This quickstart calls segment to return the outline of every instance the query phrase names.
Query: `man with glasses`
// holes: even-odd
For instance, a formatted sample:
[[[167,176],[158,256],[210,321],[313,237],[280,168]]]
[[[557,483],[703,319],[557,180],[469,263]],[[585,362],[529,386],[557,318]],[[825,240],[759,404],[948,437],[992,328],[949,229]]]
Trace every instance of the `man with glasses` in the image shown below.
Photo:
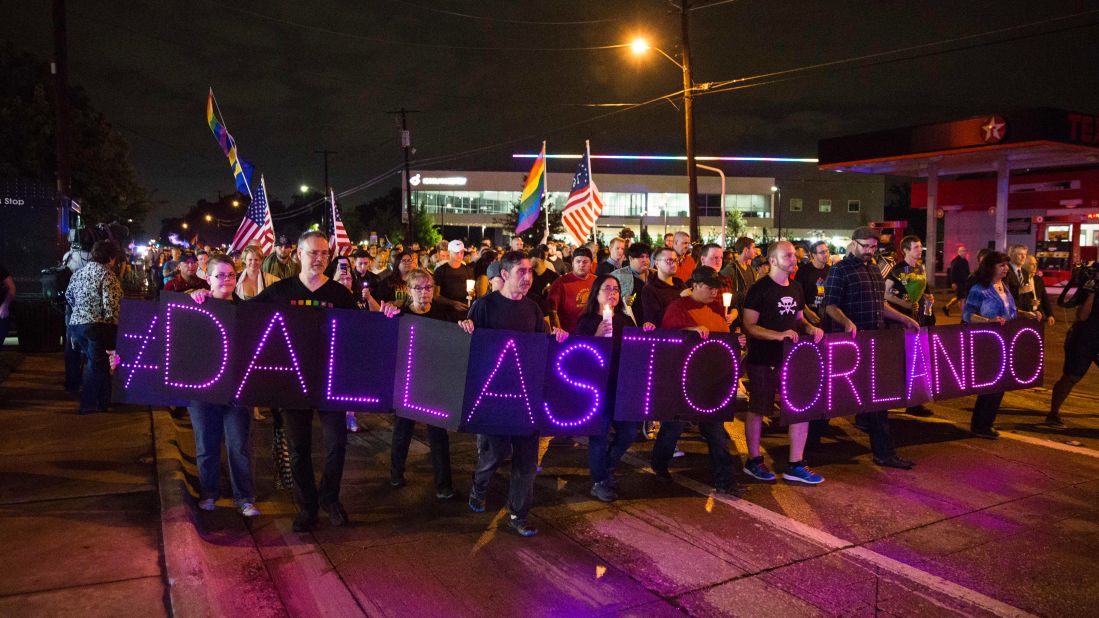
[[[293,522],[293,530],[297,532],[311,531],[315,526],[319,509],[323,509],[328,515],[333,526],[342,526],[348,522],[348,516],[339,500],[340,489],[345,459],[347,438],[344,411],[317,411],[322,430],[325,449],[324,466],[319,487],[316,483],[311,454],[313,409],[280,409],[279,413],[288,441],[295,496],[299,511]],[[307,231],[298,239],[298,253],[301,265],[300,274],[272,284],[252,300],[259,302],[327,308],[356,309],[356,300],[349,289],[324,275],[329,259],[329,246],[327,236],[319,231]]]
[[[830,266],[830,251],[826,241],[820,240],[811,244],[809,248],[809,262],[799,264],[794,280],[802,289],[805,305],[802,310],[805,318],[813,325],[820,326],[822,321],[822,304],[825,294],[825,284]]]
[[[863,226],[854,230],[847,255],[830,269],[825,284],[825,296],[823,303],[834,332],[845,332],[854,337],[858,332],[884,329],[884,319],[900,323],[910,330],[916,330],[920,327],[912,318],[893,309],[885,300],[885,283],[878,268],[871,260],[878,248],[880,232],[875,229]],[[897,455],[890,431],[887,410],[856,414],[856,424],[865,427],[870,439],[874,462],[880,466],[910,469],[915,463]]]
[[[641,291],[641,301],[644,318],[642,325],[649,324],[656,326],[662,323],[666,308],[673,302],[680,297],[683,290],[687,287],[684,281],[675,276],[679,263],[674,250],[667,247],[662,247],[656,251],[653,260],[656,270],[655,277],[650,276],[648,282]]]

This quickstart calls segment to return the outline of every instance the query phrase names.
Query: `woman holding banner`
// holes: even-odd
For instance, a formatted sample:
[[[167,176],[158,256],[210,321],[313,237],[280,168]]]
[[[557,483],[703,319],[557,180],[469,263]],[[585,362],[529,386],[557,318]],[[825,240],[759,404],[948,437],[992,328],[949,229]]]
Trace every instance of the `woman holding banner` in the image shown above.
[[[608,273],[597,276],[592,286],[584,312],[577,321],[576,334],[581,336],[614,337],[614,350],[612,356],[602,432],[589,437],[589,467],[592,483],[591,496],[605,502],[617,500],[617,484],[614,474],[614,468],[634,441],[641,426],[640,422],[611,420],[613,416],[622,332],[624,328],[636,326],[634,320],[626,313],[618,280]],[[612,441],[608,436],[612,424],[616,433]],[[649,324],[645,330],[653,330],[653,326]]]
[[[428,271],[417,268],[408,273],[407,278],[410,302],[404,309],[403,314],[450,322],[451,313],[446,306],[431,303],[434,292],[434,278]],[[448,434],[445,428],[426,426],[434,475],[437,499],[448,500],[454,498],[456,494],[453,488]],[[390,485],[395,488],[403,487],[406,483],[404,476],[405,466],[415,424],[411,419],[395,417],[391,445]]]
[[[247,517],[259,516],[260,512],[253,504],[255,498],[251,460],[251,413],[247,408],[240,406],[211,404],[193,401],[188,405],[196,443],[196,460],[199,474],[200,494],[199,509],[213,512],[219,491],[221,448],[223,441],[226,448],[234,501],[241,514]],[[211,289],[197,289],[190,294],[200,305],[208,297],[233,302],[241,300],[235,293],[237,274],[233,263],[227,257],[219,255],[211,258],[207,266],[207,279]]]
[[[1002,324],[1018,316],[1036,318],[1041,315],[1028,311],[1017,311],[1014,299],[1004,280],[1009,270],[1009,255],[996,251],[991,251],[982,259],[974,276],[975,280],[974,284],[969,290],[963,310],[962,320],[966,323],[994,323]],[[998,439],[1000,433],[992,426],[1004,395],[1002,391],[978,396],[974,406],[971,428],[972,433],[979,437],[992,440]]]

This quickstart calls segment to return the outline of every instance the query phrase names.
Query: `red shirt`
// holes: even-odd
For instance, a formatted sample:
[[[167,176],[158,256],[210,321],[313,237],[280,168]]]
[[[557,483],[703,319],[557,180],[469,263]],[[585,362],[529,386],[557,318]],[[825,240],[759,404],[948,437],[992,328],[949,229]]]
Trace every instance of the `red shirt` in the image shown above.
[[[683,329],[698,326],[704,326],[712,332],[731,332],[725,319],[724,308],[719,300],[709,304],[702,304],[689,297],[682,297],[672,302],[666,309],[660,327],[667,329]]]
[[[547,301],[551,310],[557,312],[560,322],[561,328],[570,333],[574,332],[579,319],[586,307],[594,278],[591,274],[585,279],[581,279],[572,272],[556,279],[551,285],[547,297]]]
[[[692,274],[696,268],[697,264],[693,257],[689,253],[683,257],[678,266],[674,276],[686,282],[689,282]]]
[[[196,276],[195,278],[189,281],[183,279],[182,275],[177,275],[165,284],[164,290],[171,292],[189,292],[198,289],[210,289],[207,281]]]

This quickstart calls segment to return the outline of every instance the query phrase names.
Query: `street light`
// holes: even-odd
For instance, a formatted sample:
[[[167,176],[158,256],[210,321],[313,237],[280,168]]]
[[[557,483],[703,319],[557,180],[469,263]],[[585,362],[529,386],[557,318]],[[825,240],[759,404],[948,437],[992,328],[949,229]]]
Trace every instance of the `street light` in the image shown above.
[[[303,196],[309,191],[309,186],[304,184],[299,187],[299,188]]]
[[[187,224],[189,223],[183,222],[181,226],[184,230],[188,229],[189,225]]]
[[[208,214],[207,213],[204,217],[205,221],[207,222],[211,222],[213,219],[212,215]]]
[[[231,205],[235,208],[240,206],[240,204],[239,200],[234,200],[236,199],[232,200]]]
[[[689,212],[689,224],[691,237],[697,240],[700,236],[697,173],[695,161],[693,103],[693,92],[695,88],[691,76],[689,47],[687,40],[687,13],[684,6],[682,28],[682,44],[681,63],[659,48],[650,46],[644,38],[635,38],[629,46],[636,56],[653,49],[677,66],[681,70],[683,78],[683,99],[685,126],[685,138],[688,180]]]

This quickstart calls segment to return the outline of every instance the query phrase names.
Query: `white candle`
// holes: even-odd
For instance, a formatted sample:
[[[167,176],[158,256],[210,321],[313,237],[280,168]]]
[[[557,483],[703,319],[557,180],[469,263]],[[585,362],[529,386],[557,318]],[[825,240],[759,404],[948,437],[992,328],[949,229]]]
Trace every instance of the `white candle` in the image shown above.
[[[474,290],[475,283],[473,279],[468,279],[465,281],[466,285],[467,296],[471,296]]]
[[[613,318],[613,308],[609,305],[604,305],[602,315],[602,320],[610,322]]]
[[[732,297],[732,293],[728,292],[722,293],[722,298],[724,307],[728,309],[731,305]]]

